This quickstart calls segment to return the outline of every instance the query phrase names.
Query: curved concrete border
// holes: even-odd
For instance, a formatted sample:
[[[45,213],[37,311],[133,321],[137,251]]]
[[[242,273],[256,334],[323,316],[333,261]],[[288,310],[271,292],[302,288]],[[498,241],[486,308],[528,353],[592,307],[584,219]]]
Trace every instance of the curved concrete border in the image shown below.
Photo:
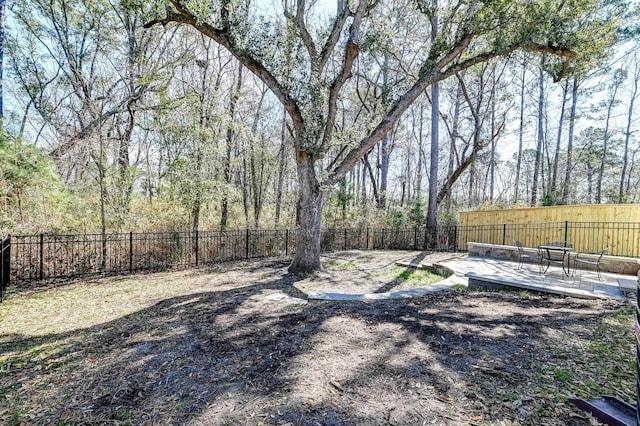
[[[398,262],[399,265],[418,269],[425,269],[443,275],[441,272],[445,272],[449,276],[444,280],[430,285],[407,290],[402,290],[393,292],[354,294],[323,292],[308,294],[308,300],[314,300],[347,301],[358,301],[371,302],[375,301],[415,297],[451,290],[455,286],[462,285],[466,287],[468,282],[466,278],[455,275],[453,271],[444,265],[439,264],[427,265]]]

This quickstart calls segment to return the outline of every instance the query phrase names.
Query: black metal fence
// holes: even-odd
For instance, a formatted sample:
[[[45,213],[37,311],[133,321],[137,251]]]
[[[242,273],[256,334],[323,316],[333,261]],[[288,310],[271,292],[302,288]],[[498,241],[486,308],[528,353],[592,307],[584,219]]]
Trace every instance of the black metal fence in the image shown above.
[[[0,291],[2,296],[10,280],[16,284],[39,280],[64,279],[94,275],[115,275],[145,271],[180,269],[235,260],[293,255],[296,246],[297,232],[293,230],[242,230],[238,231],[213,231],[99,234],[77,235],[20,235],[2,240],[2,253]],[[607,223],[560,222],[513,225],[458,226],[440,227],[433,229],[417,228],[371,229],[324,229],[321,235],[321,251],[330,251],[350,249],[466,251],[468,242],[513,245],[513,240],[518,239],[526,246],[535,247],[549,241],[570,241],[576,251],[596,251],[608,246],[610,255],[636,257],[640,255],[640,223]]]
[[[3,299],[5,293],[10,281],[10,275],[11,267],[10,269],[11,254],[10,249],[11,251],[10,237],[5,239],[0,239],[0,303]]]
[[[67,279],[95,275],[115,275],[145,271],[181,269],[242,259],[289,256],[295,252],[298,233],[294,230],[243,230],[239,231],[201,231],[187,232],[129,233],[70,235],[58,235],[48,234],[11,236],[11,241],[10,272],[11,282],[18,283],[40,280]],[[435,250],[444,251],[456,250],[454,227],[437,229],[435,234],[418,228],[404,229],[327,229],[322,232],[321,245],[322,252],[348,249],[421,249],[427,246]]]
[[[16,283],[28,281],[78,277],[98,274],[113,275],[143,271],[174,269],[183,269],[196,266],[250,258],[287,256],[290,252],[296,237],[295,231],[285,230],[279,231],[206,231],[184,232],[130,233],[71,235],[55,235],[43,234],[12,237],[13,252],[11,258],[11,280]]]

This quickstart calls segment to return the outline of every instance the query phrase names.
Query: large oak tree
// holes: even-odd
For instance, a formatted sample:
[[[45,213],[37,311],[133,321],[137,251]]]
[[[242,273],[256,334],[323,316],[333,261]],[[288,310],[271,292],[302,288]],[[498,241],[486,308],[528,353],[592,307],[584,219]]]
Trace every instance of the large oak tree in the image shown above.
[[[326,189],[337,182],[385,136],[414,101],[431,85],[473,66],[522,49],[548,55],[547,70],[557,79],[561,78],[572,60],[581,54],[604,28],[608,0],[533,0],[525,2],[508,0],[466,0],[450,1],[408,0],[403,4],[386,0],[338,0],[335,9],[320,8],[319,3],[302,0],[284,0],[279,7],[246,0],[163,0],[157,7],[157,14],[147,25],[178,23],[189,25],[227,49],[250,71],[263,81],[283,105],[290,119],[294,143],[299,189],[299,223],[298,243],[290,272],[305,272],[320,269],[320,235],[323,200]],[[334,133],[339,100],[358,89],[350,81],[357,58],[383,45],[394,62],[385,64],[404,74],[382,105],[369,118],[362,134],[350,137]],[[394,37],[394,28],[380,23],[396,7],[409,8],[414,19],[422,21],[419,42]]]

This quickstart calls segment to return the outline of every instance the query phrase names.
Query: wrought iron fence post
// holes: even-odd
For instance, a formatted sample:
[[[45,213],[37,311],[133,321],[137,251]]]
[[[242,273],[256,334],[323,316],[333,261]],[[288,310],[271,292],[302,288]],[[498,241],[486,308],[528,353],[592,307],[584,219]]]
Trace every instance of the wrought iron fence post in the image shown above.
[[[287,228],[285,231],[285,256],[288,256],[288,247],[289,235],[289,231]]]
[[[347,229],[345,226],[344,231],[344,243],[343,250],[346,250],[347,248]]]
[[[129,270],[131,274],[133,271],[133,233],[134,232],[130,231],[129,236]]]
[[[248,228],[246,230],[246,236],[245,255],[245,259],[249,259],[249,238],[250,232]]]
[[[44,234],[41,233],[39,236],[39,278],[41,281],[44,277],[44,273],[43,269],[44,265],[44,258],[43,260],[44,252],[44,247],[43,249],[44,241]]]
[[[369,249],[369,227],[367,227],[366,230],[366,249]]]
[[[453,235],[454,239],[453,246],[453,252],[458,251],[457,241],[458,241],[457,225],[454,225],[454,230]]]
[[[195,233],[195,266],[197,267],[199,264],[199,232],[196,228]]]
[[[503,234],[502,245],[506,245],[506,224],[507,223],[503,224]]]
[[[565,245],[568,240],[568,221],[565,221],[564,238]]]
[[[10,275],[11,253],[11,236],[9,235],[6,239],[0,238],[0,303],[3,299],[10,282]]]

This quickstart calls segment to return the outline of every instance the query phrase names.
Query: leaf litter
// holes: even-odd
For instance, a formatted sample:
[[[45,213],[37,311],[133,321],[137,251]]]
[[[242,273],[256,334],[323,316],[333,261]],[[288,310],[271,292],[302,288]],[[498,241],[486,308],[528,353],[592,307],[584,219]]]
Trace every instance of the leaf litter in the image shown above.
[[[374,302],[318,302],[291,304],[264,297],[276,293],[302,300],[310,287],[337,285],[350,291],[374,291],[406,284],[406,276],[396,281],[393,262],[415,254],[403,252],[342,252],[324,260],[335,264],[314,278],[288,275],[285,261],[261,260],[231,263],[211,268],[78,282],[39,291],[13,291],[0,308],[0,420],[5,424],[124,424],[386,425],[590,425],[598,423],[568,403],[568,397],[596,398],[606,394],[631,402],[635,399],[634,307],[632,301],[596,301],[520,293],[458,290],[415,298]],[[347,259],[344,269],[336,259]]]

